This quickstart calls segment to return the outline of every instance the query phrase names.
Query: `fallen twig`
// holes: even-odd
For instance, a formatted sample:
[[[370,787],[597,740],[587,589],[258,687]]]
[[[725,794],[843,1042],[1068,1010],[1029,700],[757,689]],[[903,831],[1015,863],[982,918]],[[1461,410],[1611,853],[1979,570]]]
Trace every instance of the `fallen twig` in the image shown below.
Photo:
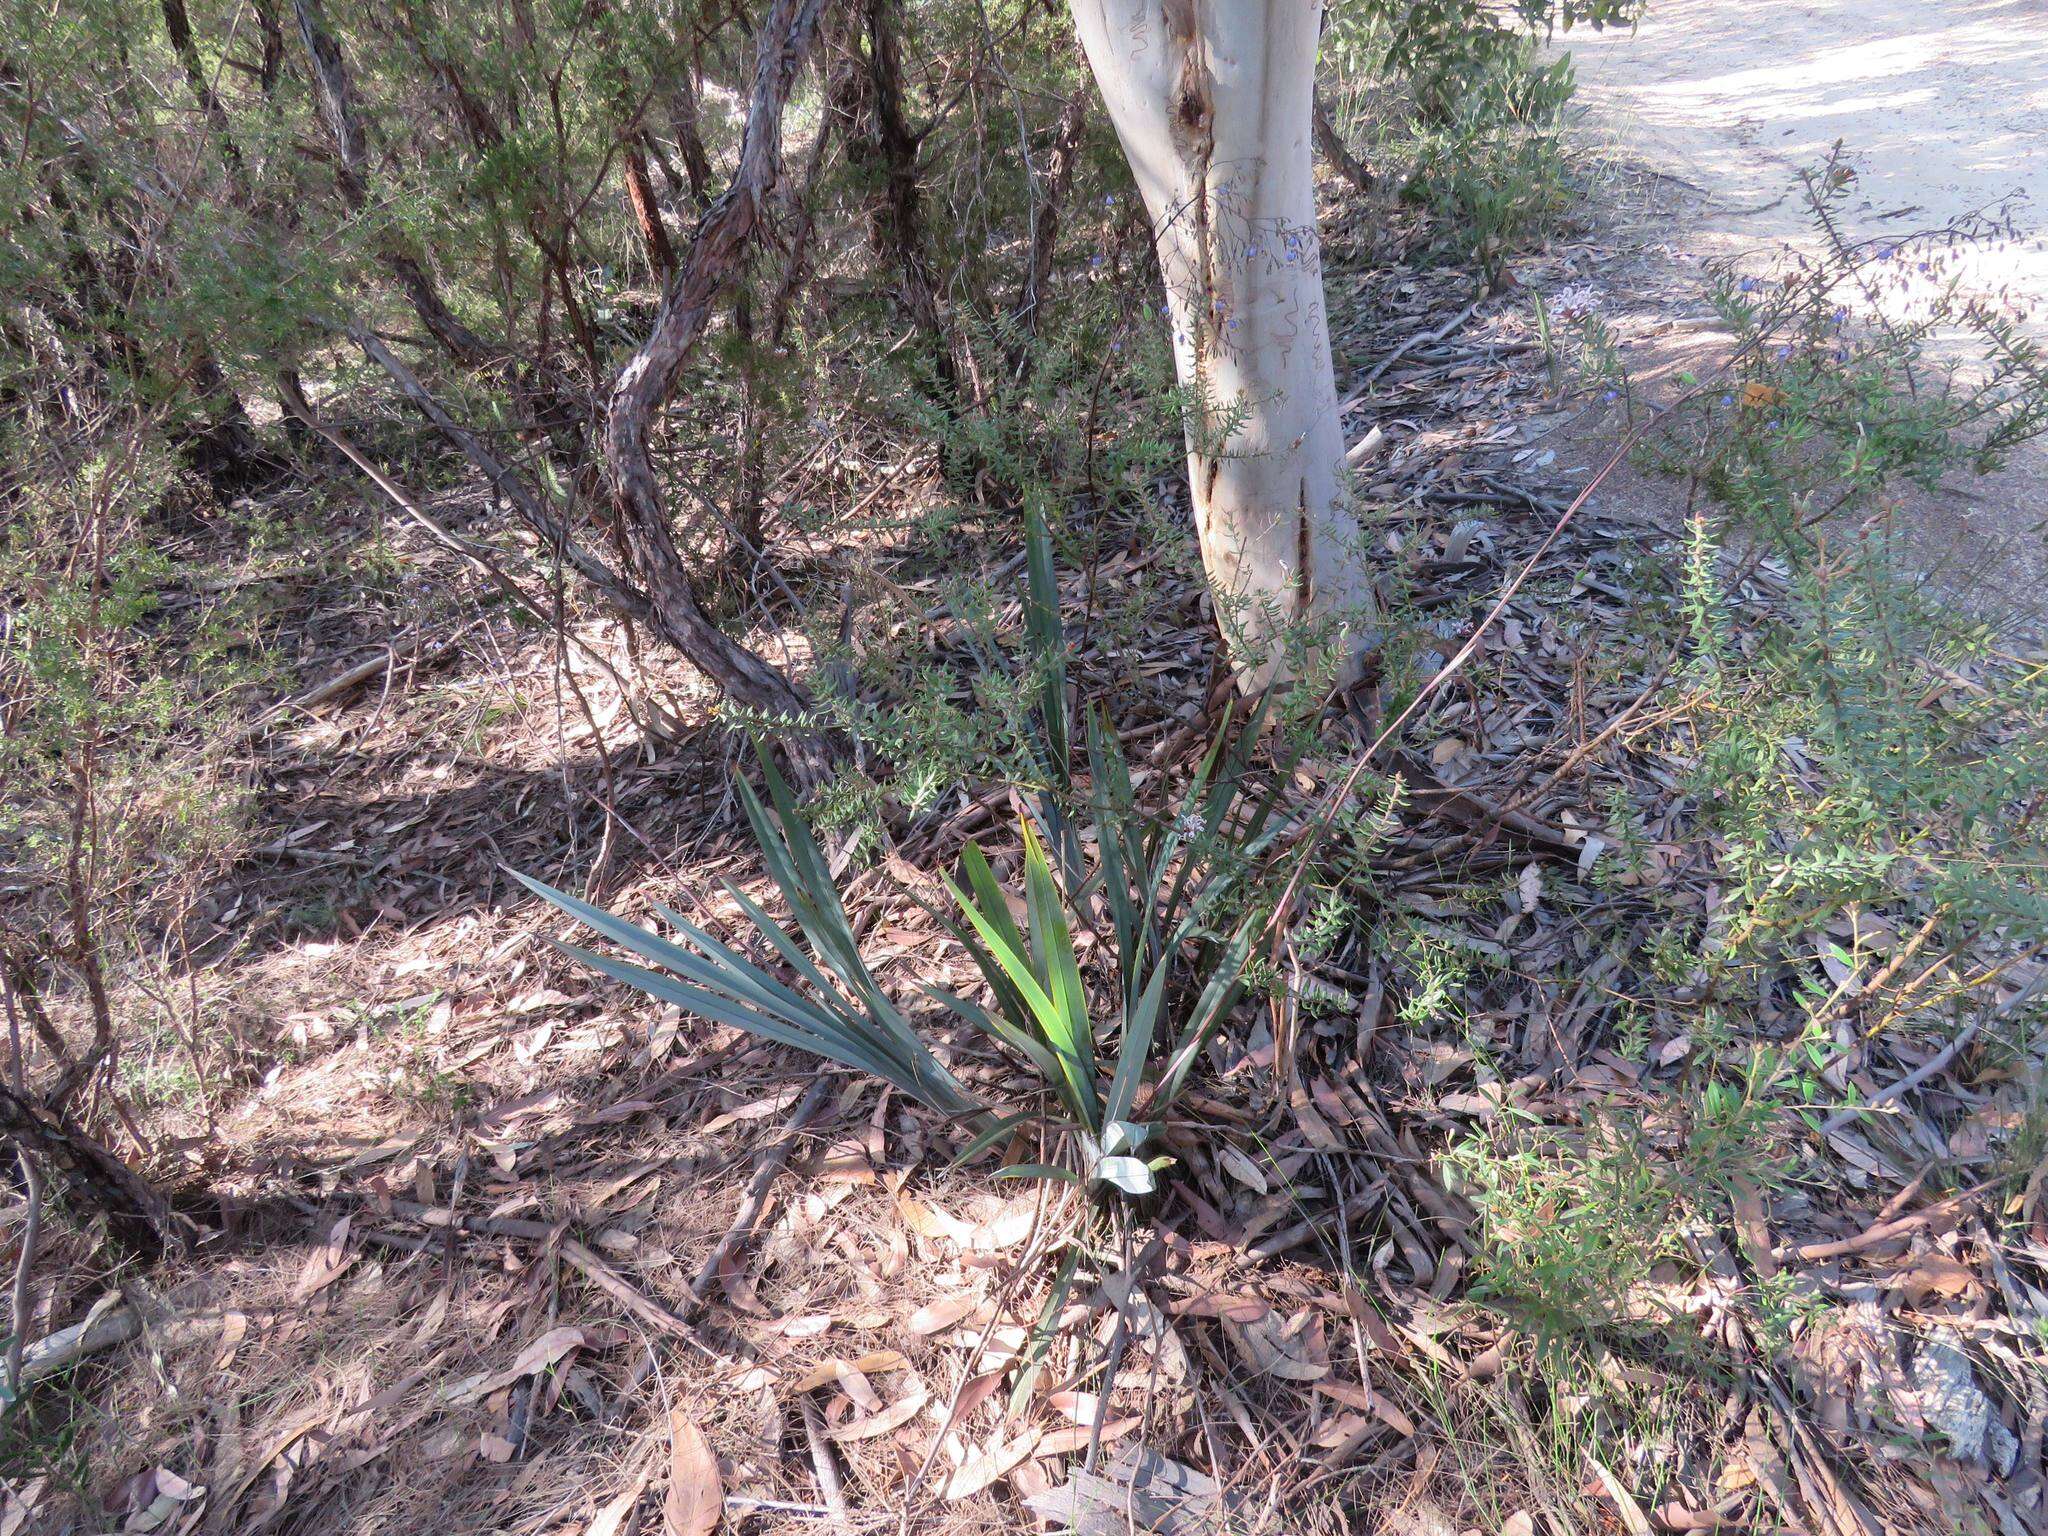
[[[707,1299],[722,1267],[749,1235],[770,1187],[785,1165],[804,1125],[822,1104],[833,1082],[829,1077],[817,1077],[787,1121],[777,1142],[762,1154],[740,1210],[691,1283],[690,1292],[692,1303],[701,1304]]]

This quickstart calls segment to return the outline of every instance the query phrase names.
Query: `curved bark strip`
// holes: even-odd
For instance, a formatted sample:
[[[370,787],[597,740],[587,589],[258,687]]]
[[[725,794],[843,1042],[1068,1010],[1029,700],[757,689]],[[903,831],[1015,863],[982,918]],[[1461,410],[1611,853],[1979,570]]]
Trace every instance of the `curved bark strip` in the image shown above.
[[[1189,475],[1197,533],[1241,686],[1253,690],[1293,674],[1288,635],[1300,618],[1330,624],[1320,643],[1342,682],[1357,676],[1373,597],[1360,532],[1344,503],[1340,475],[1343,452],[1321,277],[1311,137],[1313,79],[1322,8],[1319,0],[1071,0],[1077,31],[1152,219],[1181,381],[1194,400],[1188,423]]]
[[[779,178],[782,119],[785,103],[815,35],[824,0],[776,0],[761,25],[758,57],[738,167],[732,183],[700,220],[647,338],[616,379],[606,412],[605,455],[621,534],[664,631],[722,689],[745,707],[784,717],[800,716],[808,702],[775,668],[718,629],[703,611],[676,546],[649,449],[650,432],[739,257],[763,222],[763,204]]]

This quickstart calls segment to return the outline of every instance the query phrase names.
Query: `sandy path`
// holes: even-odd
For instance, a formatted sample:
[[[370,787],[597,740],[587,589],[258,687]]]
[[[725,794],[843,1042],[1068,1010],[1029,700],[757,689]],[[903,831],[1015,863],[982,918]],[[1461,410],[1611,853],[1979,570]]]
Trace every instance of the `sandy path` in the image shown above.
[[[1974,254],[1972,284],[2048,298],[2048,48],[2048,0],[1652,0],[1637,34],[1576,32],[1558,40],[1574,54],[1582,101],[1598,130],[1631,157],[1697,187],[1707,198],[1697,239],[1726,251],[1805,242],[1810,232],[1804,201],[1788,191],[1799,169],[1818,164],[1839,139],[1859,177],[1846,211],[1859,235],[1923,228],[2004,204],[2024,237]]]
[[[1968,249],[1953,270],[1967,290],[2006,296],[2032,308],[2027,330],[2048,344],[2048,0],[1653,0],[1636,33],[1576,31],[1555,41],[1574,55],[1585,141],[1623,162],[1648,167],[1691,191],[1681,211],[1659,213],[1649,245],[1673,258],[1649,263],[1636,297],[1654,310],[1665,295],[1677,306],[1695,307],[1702,282],[1693,258],[1727,256],[1759,269],[1818,242],[1797,173],[1822,162],[1838,139],[1857,176],[1840,213],[1850,238],[1909,233],[2002,207],[2015,234]],[[1996,623],[2014,640],[2048,635],[2048,450],[2038,441],[2018,451],[2005,471],[1937,494],[1907,496],[1899,509],[1910,545],[1928,578]],[[1628,348],[1633,363],[1657,358],[1656,345]],[[1881,302],[1910,302],[1905,289]]]

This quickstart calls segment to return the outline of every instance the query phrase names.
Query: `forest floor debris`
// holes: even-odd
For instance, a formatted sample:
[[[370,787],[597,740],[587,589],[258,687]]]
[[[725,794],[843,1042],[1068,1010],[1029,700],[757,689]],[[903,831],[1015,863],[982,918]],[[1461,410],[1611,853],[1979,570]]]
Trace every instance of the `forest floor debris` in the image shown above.
[[[1379,441],[1358,469],[1406,646],[1296,772],[1305,800],[1335,785],[1406,687],[1431,673],[1528,566],[1474,664],[1356,805],[1378,908],[1408,947],[1395,957],[1340,934],[1285,984],[1305,1009],[1286,1060],[1256,1008],[1222,1037],[1197,1103],[1215,1134],[1172,1138],[1182,1168],[1138,1255],[1080,1250],[1064,1275],[1039,1262],[1062,1196],[948,1168],[926,1122],[886,1091],[598,984],[539,942],[555,925],[502,868],[728,917],[716,878],[759,884],[728,777],[740,754],[696,683],[585,622],[577,652],[507,614],[466,566],[370,509],[309,558],[317,581],[347,582],[356,544],[413,540],[376,606],[306,603],[309,688],[250,733],[260,835],[230,881],[189,914],[209,1001],[240,1023],[241,1091],[218,1107],[176,1090],[176,1040],[143,1059],[155,1156],[229,1198],[227,1231],[156,1297],[136,1339],[98,1355],[33,1407],[60,1450],[7,1482],[0,1530],[523,1531],[1016,1530],[1024,1510],[1121,1531],[1120,1493],[1176,1531],[1393,1531],[2032,1530],[2041,1520],[2048,1225],[2038,1108],[2010,1063],[1905,1032],[1863,1039],[1846,1011],[1816,1080],[1890,1102],[1853,1122],[1743,1130],[1746,1105],[1686,1095],[1706,1049],[1762,1060],[1794,1038],[1811,987],[1857,993],[1912,935],[1830,934],[1784,954],[1743,1011],[1709,1029],[1661,939],[1714,907],[1718,870],[1685,788],[1697,742],[1669,693],[1686,568],[1682,523],[1596,499],[1558,533],[1575,488],[1554,445],[1588,402],[1556,378],[1518,293],[1473,303],[1468,272],[1411,263],[1377,210],[1350,209],[1329,235],[1334,343],[1354,378],[1347,433]],[[1136,529],[1070,582],[1075,612],[1131,611],[1137,623],[1079,631],[1072,669],[1091,696],[1112,696],[1132,760],[1163,782],[1188,772],[1226,702],[1204,587]],[[966,962],[911,894],[972,833],[1001,836],[1003,799],[956,797],[896,826],[848,900],[876,973],[903,993]],[[1558,293],[1602,280],[1598,248],[1566,238],[1515,265],[1521,288]],[[881,544],[860,556],[899,599],[938,607],[942,580]],[[108,1280],[50,1248],[52,1320]],[[1785,601],[1785,575],[1761,561],[1731,577],[1758,615]],[[834,584],[840,550],[789,548],[790,580]],[[1995,997],[2023,1003],[2043,975],[2039,959],[2012,962]],[[935,647],[966,688],[974,652],[957,633]],[[864,476],[918,493],[876,444]],[[435,504],[451,526],[483,503],[467,489]],[[1006,1070],[957,1038],[962,1073]],[[1687,1162],[1717,1132],[1730,1155]]]

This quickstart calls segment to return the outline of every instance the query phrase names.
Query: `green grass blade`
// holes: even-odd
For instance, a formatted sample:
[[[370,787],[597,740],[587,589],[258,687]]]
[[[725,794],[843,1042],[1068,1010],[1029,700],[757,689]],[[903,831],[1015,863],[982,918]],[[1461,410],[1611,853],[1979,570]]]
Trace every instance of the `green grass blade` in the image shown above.
[[[956,1169],[993,1147],[1022,1125],[1030,1123],[1037,1118],[1034,1112],[1023,1111],[993,1119],[949,1164],[949,1169]]]
[[[683,983],[641,967],[566,944],[556,947],[604,975],[703,1018],[837,1062],[887,1081],[921,1102],[948,1114],[961,1112],[959,1105],[936,1102],[918,1077],[876,1053],[838,1021],[821,1013],[800,1028],[705,988]]]
[[[1012,1418],[1018,1417],[1030,1402],[1043,1368],[1043,1362],[1050,1347],[1058,1335],[1057,1320],[1063,1311],[1081,1255],[1079,1248],[1070,1248],[1062,1262],[1053,1287],[1028,1338],[1022,1359],[1024,1365],[1011,1394],[1009,1412]]]
[[[1051,1179],[1076,1184],[1081,1182],[1080,1176],[1070,1170],[1047,1164],[1015,1164],[998,1169],[993,1176],[999,1179],[1019,1179],[1026,1178]]]
[[[1000,1013],[993,1013],[942,989],[927,986],[925,991],[966,1021],[1023,1054],[1049,1083],[1058,1084],[1064,1076],[1057,1057],[1043,1042],[1026,1032]]]

